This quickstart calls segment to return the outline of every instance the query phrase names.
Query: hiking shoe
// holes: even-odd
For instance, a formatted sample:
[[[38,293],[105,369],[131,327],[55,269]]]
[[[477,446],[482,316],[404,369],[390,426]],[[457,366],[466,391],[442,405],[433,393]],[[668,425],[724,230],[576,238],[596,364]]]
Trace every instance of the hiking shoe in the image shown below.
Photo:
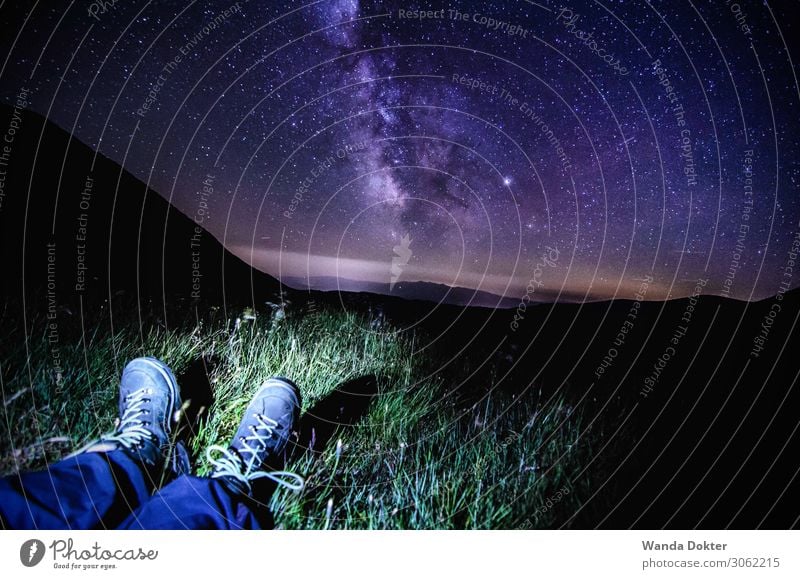
[[[105,435],[79,452],[107,452],[113,450],[123,450],[131,457],[150,466],[160,466],[166,461],[175,475],[188,473],[190,469],[188,453],[182,442],[172,444],[173,429],[178,418],[176,412],[182,408],[178,383],[171,370],[162,361],[149,357],[133,359],[124,369],[120,385],[119,400],[119,415],[113,432]]]
[[[263,468],[269,464],[285,461],[284,453],[299,416],[300,406],[300,396],[298,388],[286,378],[275,377],[266,381],[254,396],[247,408],[237,431],[228,448],[216,445],[210,446],[206,452],[207,458],[214,468],[210,478],[218,479],[232,491],[253,497],[253,482],[258,479],[267,478],[292,490],[302,490],[305,481],[299,475],[285,471],[268,471]]]

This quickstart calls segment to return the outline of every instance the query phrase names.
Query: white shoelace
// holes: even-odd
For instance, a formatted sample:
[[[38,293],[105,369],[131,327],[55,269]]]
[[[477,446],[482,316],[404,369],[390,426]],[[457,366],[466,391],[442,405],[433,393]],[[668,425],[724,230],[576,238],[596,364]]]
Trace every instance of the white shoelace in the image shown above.
[[[116,443],[129,451],[140,445],[145,438],[156,442],[154,434],[144,426],[144,422],[140,418],[146,411],[141,407],[147,400],[147,396],[151,391],[146,388],[142,388],[127,396],[125,400],[127,405],[124,413],[115,426],[113,433],[104,435],[97,439],[88,443],[68,456],[73,457],[100,445]]]
[[[154,436],[152,432],[144,426],[144,422],[140,418],[146,411],[141,406],[148,400],[146,395],[150,394],[150,389],[143,388],[134,392],[126,398],[127,407],[125,412],[116,426],[114,434],[100,438],[104,442],[117,442],[127,449],[130,449],[140,444],[143,438],[153,439]]]
[[[207,448],[206,453],[207,460],[216,468],[211,478],[218,478],[224,476],[230,476],[244,484],[249,492],[252,488],[251,481],[262,478],[269,478],[279,485],[297,491],[302,490],[304,486],[304,479],[297,474],[287,471],[274,471],[270,472],[259,470],[262,461],[259,456],[268,439],[274,435],[274,428],[279,425],[275,420],[256,413],[257,423],[253,429],[253,433],[242,440],[238,453],[220,445],[212,445]],[[217,458],[212,457],[215,452],[222,454]],[[249,457],[242,457],[244,453],[249,453]]]

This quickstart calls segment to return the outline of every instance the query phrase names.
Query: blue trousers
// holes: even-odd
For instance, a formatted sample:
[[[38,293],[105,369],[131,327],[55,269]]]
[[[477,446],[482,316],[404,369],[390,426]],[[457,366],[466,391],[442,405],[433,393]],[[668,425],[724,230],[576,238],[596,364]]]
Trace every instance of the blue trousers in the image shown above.
[[[43,471],[16,474],[0,479],[0,528],[15,529],[257,529],[273,527],[272,517],[266,506],[249,497],[231,491],[218,480],[185,475],[178,477],[161,489],[155,490],[161,470],[149,469],[120,450],[106,453],[87,452],[62,460]]]

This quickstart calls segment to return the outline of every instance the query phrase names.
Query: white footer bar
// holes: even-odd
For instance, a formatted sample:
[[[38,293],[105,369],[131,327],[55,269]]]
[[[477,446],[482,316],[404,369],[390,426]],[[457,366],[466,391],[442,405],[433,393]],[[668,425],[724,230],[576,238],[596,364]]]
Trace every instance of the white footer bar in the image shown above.
[[[505,576],[543,577],[743,577],[800,577],[800,533],[788,531],[633,531],[357,532],[289,532],[285,531],[233,532],[188,531],[178,532],[96,532],[0,531],[0,566],[4,577],[73,577],[89,575],[110,578],[175,576],[229,579],[255,577],[318,577],[331,578],[434,577],[481,578]]]

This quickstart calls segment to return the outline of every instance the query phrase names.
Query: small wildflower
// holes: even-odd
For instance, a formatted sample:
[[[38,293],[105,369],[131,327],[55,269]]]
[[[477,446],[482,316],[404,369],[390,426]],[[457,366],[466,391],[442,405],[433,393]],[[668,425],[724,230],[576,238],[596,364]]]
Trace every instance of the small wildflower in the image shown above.
[[[183,402],[181,407],[175,411],[173,416],[174,422],[179,423],[183,415],[190,406],[190,401],[186,400],[188,401]]]
[[[325,526],[326,530],[329,527],[331,519],[333,506],[333,497],[328,500],[326,511],[326,521]]]

